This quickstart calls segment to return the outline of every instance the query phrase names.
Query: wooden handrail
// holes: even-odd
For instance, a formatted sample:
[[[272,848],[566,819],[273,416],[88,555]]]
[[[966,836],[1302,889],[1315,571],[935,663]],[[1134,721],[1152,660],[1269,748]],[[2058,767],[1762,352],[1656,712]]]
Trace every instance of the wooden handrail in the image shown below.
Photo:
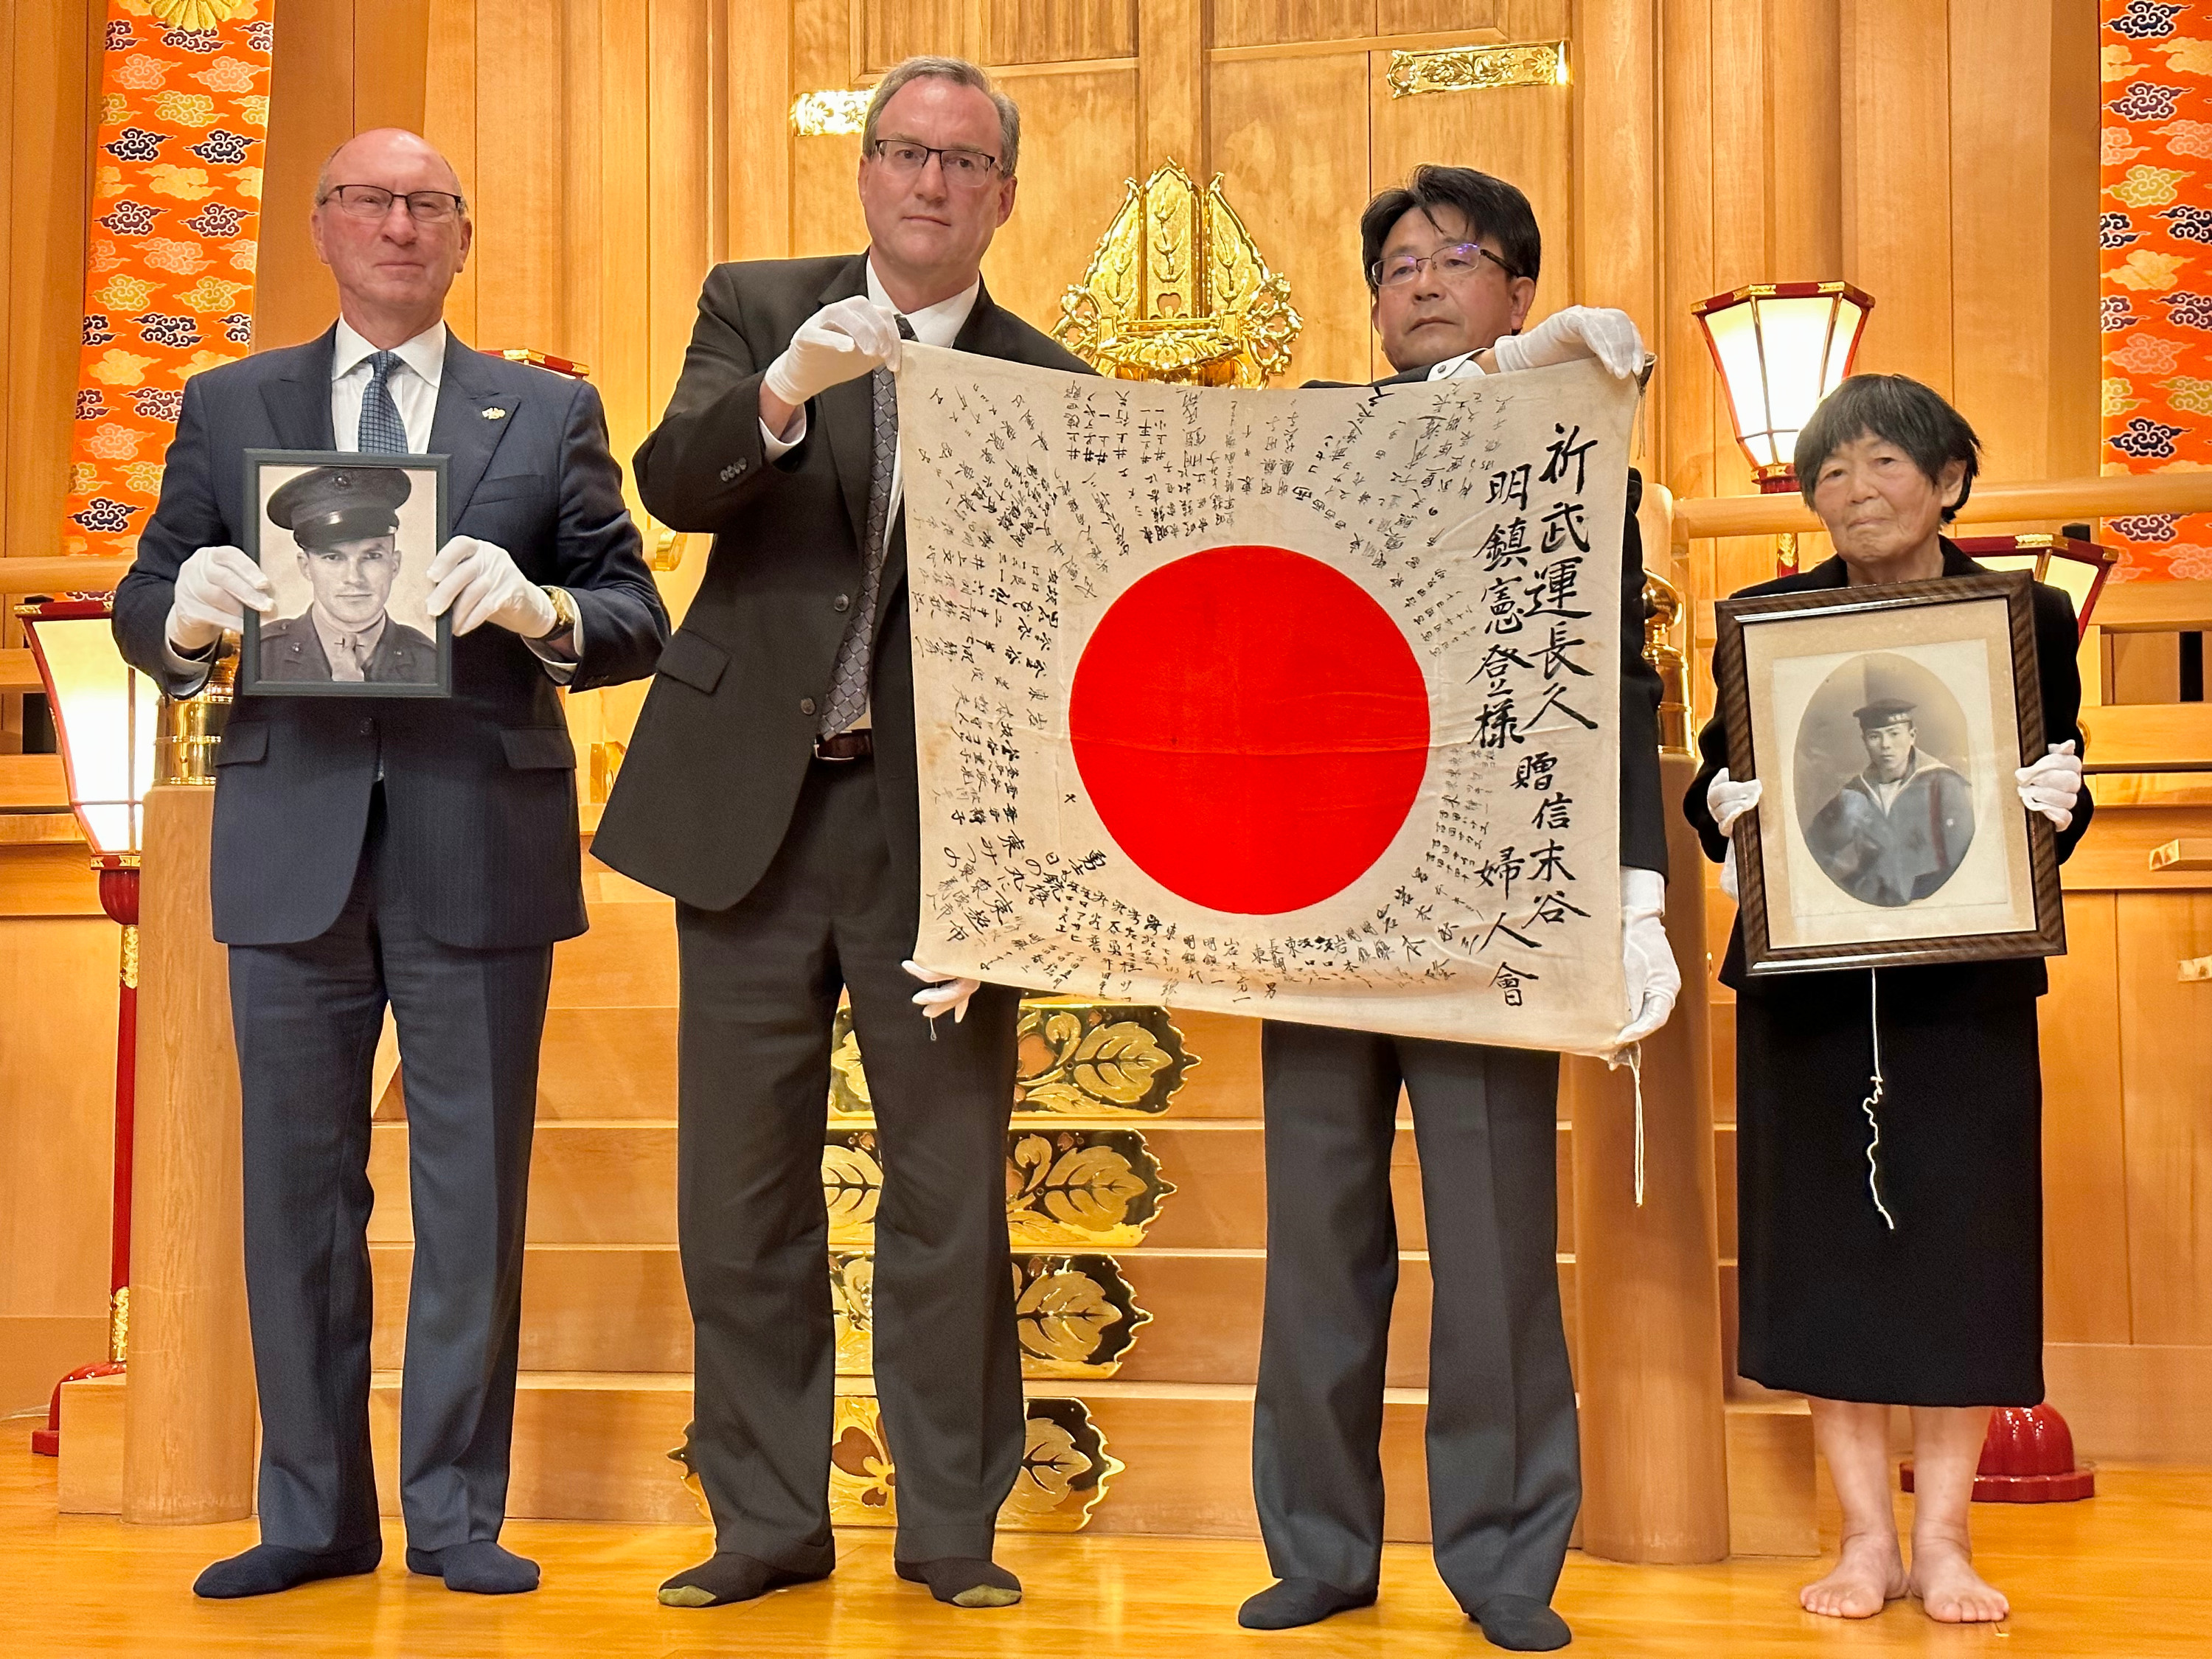
[[[1959,515],[1959,522],[2061,521],[2104,519],[2141,514],[2212,512],[2212,472],[2124,475],[1977,485]],[[1673,541],[1680,548],[1696,539],[1821,531],[1824,524],[1794,495],[1752,495],[1675,499]]]
[[[0,594],[96,592],[113,591],[134,562],[127,557],[74,556],[0,558]]]

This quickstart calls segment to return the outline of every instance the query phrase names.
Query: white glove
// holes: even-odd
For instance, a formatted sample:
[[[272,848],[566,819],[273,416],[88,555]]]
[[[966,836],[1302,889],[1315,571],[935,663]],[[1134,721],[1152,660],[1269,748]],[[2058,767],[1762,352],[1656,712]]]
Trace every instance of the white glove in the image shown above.
[[[2071,826],[2074,808],[2082,787],[2083,763],[2075,752],[2075,742],[2069,740],[2062,744],[2049,745],[2046,755],[2029,766],[2015,769],[2019,797],[2027,810],[2043,814],[2061,831]]]
[[[1662,921],[1664,911],[1665,883],[1657,872],[1634,867],[1621,868],[1620,886],[1624,922],[1624,963],[1631,1005],[1637,1012],[1615,1040],[1616,1049],[1627,1048],[1659,1030],[1671,1014],[1680,989],[1680,975]]]
[[[180,653],[198,653],[216,642],[225,632],[242,632],[246,608],[264,614],[275,608],[274,587],[261,570],[240,549],[228,544],[200,548],[180,567],[173,586],[173,604],[164,625],[167,641]]]
[[[970,999],[981,988],[979,981],[927,970],[910,959],[902,963],[905,970],[926,987],[911,999],[933,1023],[939,1015],[951,1012],[957,1025],[963,1020]]]
[[[1707,788],[1706,805],[1720,834],[1729,836],[1738,820],[1759,804],[1763,793],[1763,781],[1756,779],[1741,782],[1733,781],[1726,767],[1717,771]]]
[[[432,586],[426,607],[433,617],[452,611],[453,635],[465,635],[488,621],[527,640],[543,640],[559,624],[559,615],[546,592],[522,574],[507,550],[495,544],[468,537],[451,538],[432,559],[427,574]]]
[[[1627,379],[1643,372],[1646,353],[1638,329],[1627,313],[1618,309],[1572,306],[1550,315],[1528,333],[1502,337],[1492,346],[1493,359],[1500,371],[1510,373],[1594,356],[1615,378]]]
[[[793,406],[803,405],[828,388],[872,372],[876,368],[898,368],[901,342],[895,313],[858,295],[828,304],[803,324],[782,353],[771,363],[763,379],[764,388]]]

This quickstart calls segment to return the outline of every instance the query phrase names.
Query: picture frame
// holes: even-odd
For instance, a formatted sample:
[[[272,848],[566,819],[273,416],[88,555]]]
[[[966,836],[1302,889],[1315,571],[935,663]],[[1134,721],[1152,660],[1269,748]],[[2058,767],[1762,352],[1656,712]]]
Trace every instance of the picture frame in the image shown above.
[[[1728,736],[1730,776],[1766,781],[1759,805],[1735,826],[1746,971],[1756,977],[1811,971],[2045,957],[2066,950],[2054,826],[2019,803],[2013,771],[2045,753],[2030,576],[2014,572],[1739,598],[1717,602],[1714,672]]]
[[[248,513],[245,549],[276,588],[277,604],[268,617],[246,611],[237,682],[239,695],[371,698],[451,696],[453,646],[449,616],[428,616],[428,568],[449,534],[448,465],[446,456],[251,449],[245,453]]]

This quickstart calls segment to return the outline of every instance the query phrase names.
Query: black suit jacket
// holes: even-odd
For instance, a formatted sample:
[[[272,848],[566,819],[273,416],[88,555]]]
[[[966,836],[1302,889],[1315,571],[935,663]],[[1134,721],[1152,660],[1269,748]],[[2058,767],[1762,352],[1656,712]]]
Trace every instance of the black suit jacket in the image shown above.
[[[326,930],[347,901],[361,854],[373,787],[382,767],[390,853],[428,933],[466,949],[544,945],[584,931],[574,750],[556,687],[539,659],[512,633],[489,624],[455,641],[452,699],[248,697],[234,705],[219,751],[211,869],[216,936],[229,944],[271,945],[306,941]],[[668,635],[666,617],[623,498],[599,398],[589,385],[476,352],[449,337],[428,449],[448,457],[449,530],[499,544],[532,580],[568,589],[579,609],[585,652],[569,687],[580,690],[642,677]],[[252,356],[190,379],[158,505],[116,598],[114,632],[127,659],[173,692],[191,689],[167,668],[163,631],[179,568],[201,546],[244,544],[253,514],[242,452],[250,447],[330,451],[333,330],[313,343]]]
[[[1647,609],[1644,597],[1644,569],[1638,513],[1643,489],[1641,473],[1630,469],[1622,544],[1620,635],[1620,862],[1625,866],[1649,869],[1666,876],[1668,866],[1664,804],[1661,781],[1658,710],[1664,692],[1660,675],[1642,654]],[[1407,371],[1372,383],[1379,386],[1426,383],[1428,368]],[[1347,383],[1317,380],[1306,383],[1312,387],[1339,386]]]
[[[306,613],[264,625],[258,629],[260,678],[282,682],[330,683],[333,680],[328,655],[309,615]],[[433,684],[437,679],[435,643],[422,633],[388,618],[364,675],[368,683]]]
[[[1979,1009],[2012,998],[2040,996],[2047,988],[2046,967],[2041,958],[1882,969],[1886,1007]],[[2086,754],[2086,739],[2079,726],[2078,626],[2071,600],[2062,590],[2038,583],[2033,592],[2041,702],[2047,744],[2076,743],[2076,754]],[[1857,969],[1748,978],[1740,920],[1732,928],[1719,978],[1740,994],[1778,1000],[1826,999],[1844,973],[1856,979]],[[1732,838],[1721,835],[1706,802],[1713,775],[1728,764],[1728,730],[1717,714],[1699,733],[1703,765],[1681,803],[1685,816],[1698,834],[1708,859],[1723,861]],[[1745,588],[1734,598],[1844,587],[1849,584],[1848,567],[1835,556],[1810,569]],[[2069,826],[2057,834],[2057,855],[2063,863],[2089,828],[2094,805],[2086,787],[2079,796]],[[1942,576],[1955,577],[1989,573],[1944,538]]]
[[[771,465],[761,437],[761,378],[798,330],[823,304],[866,292],[866,255],[720,264],[708,275],[684,370],[665,414],[635,458],[641,496],[652,515],[675,530],[714,535],[702,586],[662,658],[592,847],[596,856],[640,881],[704,910],[726,909],[754,888],[781,843],[798,798],[850,607],[860,602],[873,438],[870,377],[833,386],[808,404],[806,435],[798,447]],[[877,611],[871,687],[876,773],[894,878],[906,892],[920,891],[917,765],[902,513],[888,542]],[[986,288],[953,343],[960,351],[1085,374],[1088,366],[993,301]]]

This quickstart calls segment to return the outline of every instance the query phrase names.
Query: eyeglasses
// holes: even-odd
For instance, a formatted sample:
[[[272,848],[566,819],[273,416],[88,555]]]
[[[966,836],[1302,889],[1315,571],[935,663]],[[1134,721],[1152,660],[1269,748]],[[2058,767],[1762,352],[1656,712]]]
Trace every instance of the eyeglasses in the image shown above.
[[[1510,280],[1522,275],[1503,258],[1476,243],[1470,242],[1442,247],[1425,256],[1397,255],[1370,266],[1369,274],[1378,288],[1400,288],[1416,280],[1425,267],[1433,267],[1436,275],[1446,282],[1456,283],[1472,279],[1485,259],[1497,265]]]
[[[465,199],[457,194],[437,191],[420,191],[403,193],[374,185],[348,185],[331,187],[322,199],[325,202],[335,202],[348,217],[366,221],[381,220],[388,215],[395,201],[404,201],[410,217],[418,224],[448,223],[465,212]]]
[[[919,175],[932,156],[938,157],[944,179],[953,186],[976,190],[987,185],[1000,165],[998,157],[966,149],[939,149],[906,140],[878,139],[873,145],[875,155],[896,177],[903,179]]]

